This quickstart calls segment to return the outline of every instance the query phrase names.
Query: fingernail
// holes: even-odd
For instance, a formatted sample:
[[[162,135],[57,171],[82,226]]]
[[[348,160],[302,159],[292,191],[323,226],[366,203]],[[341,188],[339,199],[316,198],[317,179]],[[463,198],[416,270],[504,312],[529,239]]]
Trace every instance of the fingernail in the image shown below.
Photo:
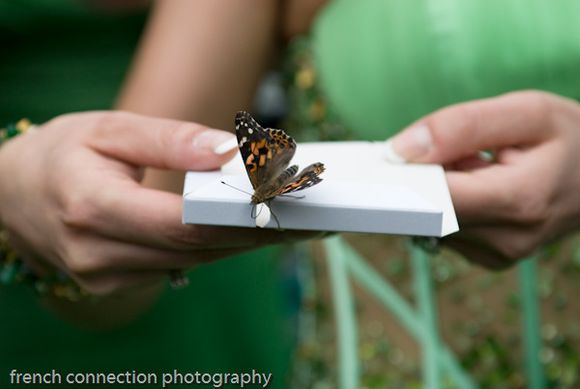
[[[237,148],[238,148],[238,143],[236,137],[234,137],[220,144],[214,148],[214,153],[221,155],[226,153]]]
[[[193,139],[193,147],[197,149],[209,150],[217,154],[224,154],[233,148],[227,148],[223,146],[232,142],[237,145],[236,143],[235,136],[232,134],[224,131],[212,129],[208,129],[196,135]]]
[[[388,140],[381,145],[381,152],[383,159],[387,160],[389,162],[397,164],[402,164],[406,162],[406,160],[394,150],[392,140]]]
[[[425,124],[420,124],[404,131],[398,134],[392,138],[386,141],[383,147],[383,157],[387,160],[394,163],[402,163],[415,160],[427,154],[432,145],[432,137],[429,129]]]

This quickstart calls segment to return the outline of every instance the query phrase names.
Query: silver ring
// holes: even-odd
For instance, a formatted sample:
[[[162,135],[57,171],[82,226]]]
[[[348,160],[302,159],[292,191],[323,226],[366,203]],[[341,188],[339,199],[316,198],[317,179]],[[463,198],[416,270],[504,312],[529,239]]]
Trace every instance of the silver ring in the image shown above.
[[[185,287],[189,284],[189,280],[187,276],[185,274],[183,270],[179,269],[174,269],[169,271],[169,281],[171,288],[176,289],[181,289]]]

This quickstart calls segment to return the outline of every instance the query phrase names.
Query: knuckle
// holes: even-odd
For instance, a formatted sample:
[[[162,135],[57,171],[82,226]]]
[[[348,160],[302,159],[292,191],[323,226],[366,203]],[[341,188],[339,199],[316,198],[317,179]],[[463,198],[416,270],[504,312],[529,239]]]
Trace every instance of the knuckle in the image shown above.
[[[523,187],[518,196],[516,196],[514,210],[514,219],[522,223],[534,225],[542,223],[546,221],[549,213],[546,198],[540,188],[531,189]]]
[[[64,198],[61,215],[61,220],[64,225],[71,228],[82,229],[90,227],[95,216],[95,208],[92,204],[90,197],[82,192],[70,192]]]
[[[496,188],[493,194],[490,194],[501,209],[506,219],[515,223],[531,226],[544,223],[549,218],[549,205],[547,188],[532,184],[536,181],[531,177],[512,177],[510,185],[506,185],[500,188]]]
[[[69,272],[77,276],[90,274],[103,270],[104,266],[103,260],[99,256],[93,249],[89,248],[84,245],[73,240],[65,247],[64,252],[61,256],[61,260]]]
[[[93,112],[89,112],[85,113],[67,113],[59,115],[51,119],[44,124],[44,126],[51,127],[65,127],[63,128],[75,127],[87,121],[87,119],[96,114]]]
[[[468,102],[451,106],[443,109],[433,114],[426,118],[425,123],[431,131],[434,143],[442,145],[452,144],[457,140],[453,139],[460,133],[463,137],[475,137],[480,133],[481,121],[482,121],[480,104],[475,102]],[[448,131],[451,122],[455,131]]]
[[[108,138],[115,135],[119,131],[123,129],[123,125],[132,118],[136,114],[120,111],[104,111],[102,112],[95,112],[94,115],[93,120],[87,120],[87,123],[90,123],[89,129],[98,137]]]
[[[539,123],[542,123],[547,126],[552,124],[554,109],[554,96],[550,93],[538,90],[526,90],[524,91],[507,94],[523,107],[525,112],[530,115],[530,119]]]
[[[158,163],[161,168],[171,169],[179,159],[180,150],[174,146],[178,144],[187,144],[187,138],[191,138],[190,131],[187,130],[191,124],[183,123],[178,123],[168,122],[162,126],[157,126],[150,129],[152,142],[154,142],[153,147],[158,150],[165,150],[168,152],[158,155]]]
[[[103,267],[100,260],[97,256],[88,254],[83,255],[75,254],[74,255],[70,255],[63,259],[66,266],[69,271],[76,275],[84,275],[100,271]]]
[[[512,93],[511,95],[521,99],[528,105],[534,108],[540,108],[545,105],[549,104],[552,98],[551,94],[547,92],[539,90],[529,89],[531,90],[526,90],[518,92]]]
[[[533,111],[538,113],[542,117],[551,117],[553,102],[553,97],[548,93],[540,91],[529,91],[525,93],[526,99],[527,97],[527,102]]]
[[[67,125],[71,119],[75,120],[73,119],[75,118],[70,116],[74,114],[63,114],[65,115],[60,115],[51,119],[45,123],[44,122],[43,126],[48,128],[53,127],[62,127]]]
[[[536,247],[532,239],[524,236],[516,237],[512,236],[505,240],[500,244],[498,248],[501,255],[510,260],[515,261],[526,257],[533,253]]]
[[[455,121],[455,127],[472,131],[476,133],[481,111],[479,102],[467,102],[452,106],[444,110],[443,113],[446,114]],[[442,115],[440,127],[445,128],[449,126],[446,115]]]
[[[487,195],[489,199],[488,202],[491,204],[496,204],[497,210],[507,218],[513,218],[516,213],[517,205],[518,207],[517,193],[514,193],[514,187],[506,185],[504,186],[500,186],[488,191]]]

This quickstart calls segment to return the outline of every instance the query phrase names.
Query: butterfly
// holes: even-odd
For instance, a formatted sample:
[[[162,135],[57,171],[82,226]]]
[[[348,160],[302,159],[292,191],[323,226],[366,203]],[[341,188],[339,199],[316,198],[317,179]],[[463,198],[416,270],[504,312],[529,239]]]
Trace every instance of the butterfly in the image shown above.
[[[296,144],[293,138],[288,135],[281,129],[262,128],[248,112],[240,111],[235,116],[235,129],[241,156],[254,192],[251,198],[251,204],[267,203],[277,196],[305,189],[321,182],[320,174],[326,169],[321,162],[311,164],[299,173],[297,165],[288,166],[296,151]]]

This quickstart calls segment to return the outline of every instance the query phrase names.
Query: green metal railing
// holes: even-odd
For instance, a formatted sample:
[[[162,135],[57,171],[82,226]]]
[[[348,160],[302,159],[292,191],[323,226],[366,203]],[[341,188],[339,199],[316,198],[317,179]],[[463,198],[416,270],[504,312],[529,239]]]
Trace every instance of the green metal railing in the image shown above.
[[[453,353],[442,341],[439,334],[437,314],[429,263],[431,255],[415,245],[410,246],[414,275],[414,283],[417,307],[413,307],[398,293],[396,289],[345,242],[338,235],[325,241],[337,321],[339,360],[339,388],[350,389],[359,387],[360,373],[357,342],[357,323],[349,279],[356,281],[360,286],[379,300],[399,321],[409,333],[421,346],[422,356],[423,386],[428,389],[441,387],[445,378],[458,388],[476,388],[477,385],[467,371],[465,371]],[[541,344],[537,284],[537,258],[531,258],[520,262],[519,268],[522,317],[524,340],[524,357],[526,368],[527,388],[545,388],[546,382],[540,359]]]

